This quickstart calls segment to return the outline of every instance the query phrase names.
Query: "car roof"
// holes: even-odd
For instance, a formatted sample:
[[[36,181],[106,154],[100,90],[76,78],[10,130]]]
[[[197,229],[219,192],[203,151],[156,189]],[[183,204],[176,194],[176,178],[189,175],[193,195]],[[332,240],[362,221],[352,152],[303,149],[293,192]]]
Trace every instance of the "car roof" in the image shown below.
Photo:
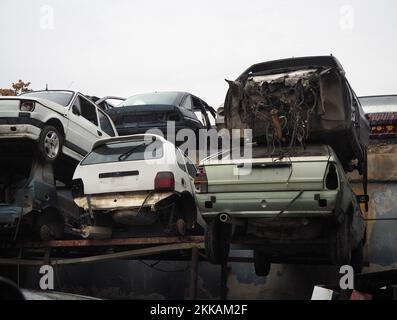
[[[326,68],[335,68],[339,71],[344,74],[345,72],[342,66],[336,57],[332,56],[314,56],[282,59],[278,60],[264,62],[255,64],[250,67],[241,74],[237,80],[240,80],[247,77],[252,74],[268,74],[277,73],[283,71],[293,71],[305,68],[315,68],[319,67]]]
[[[26,92],[19,94],[22,95],[32,93],[49,92],[65,92],[74,94],[78,92],[70,90],[35,90],[33,91]]]

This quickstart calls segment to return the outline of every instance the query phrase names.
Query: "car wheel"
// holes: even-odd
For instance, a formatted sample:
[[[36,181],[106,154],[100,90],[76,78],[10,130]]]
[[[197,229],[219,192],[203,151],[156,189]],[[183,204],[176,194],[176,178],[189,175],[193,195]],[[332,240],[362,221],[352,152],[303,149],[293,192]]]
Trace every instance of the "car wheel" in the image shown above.
[[[364,245],[362,241],[361,241],[359,245],[352,251],[351,257],[351,261],[350,265],[353,267],[354,271],[356,274],[360,274],[362,273],[364,257]]]
[[[269,275],[271,267],[271,263],[268,262],[266,258],[262,253],[257,250],[254,250],[254,266],[256,275],[262,277],[266,277]]]
[[[220,264],[224,263],[227,259],[229,255],[230,248],[231,230],[231,225],[221,223],[217,218],[208,223],[205,233],[205,249],[208,260],[213,264]]]
[[[52,162],[56,160],[60,154],[62,150],[63,142],[63,137],[55,127],[51,126],[45,126],[42,130],[38,142],[38,146],[42,160],[46,162]]]
[[[47,241],[61,238],[63,234],[64,230],[64,221],[57,211],[53,210],[48,210],[45,212],[37,214],[35,222],[35,232],[38,237],[43,241]]]
[[[330,252],[331,260],[332,264],[339,266],[345,265],[349,265],[351,260],[351,251],[350,228],[350,223],[349,214],[346,214],[342,223],[335,228],[330,236],[329,244],[330,246]]]

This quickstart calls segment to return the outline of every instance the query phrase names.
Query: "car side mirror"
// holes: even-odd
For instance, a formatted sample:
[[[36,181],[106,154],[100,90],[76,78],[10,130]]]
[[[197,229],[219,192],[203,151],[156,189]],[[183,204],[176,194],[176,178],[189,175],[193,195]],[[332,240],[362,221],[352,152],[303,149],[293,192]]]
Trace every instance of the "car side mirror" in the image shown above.
[[[82,115],[81,114],[80,111],[76,105],[73,105],[72,110],[73,114],[77,115],[78,116]]]
[[[369,200],[369,196],[367,195],[357,195],[356,197],[358,202],[361,204],[368,204],[370,199]]]

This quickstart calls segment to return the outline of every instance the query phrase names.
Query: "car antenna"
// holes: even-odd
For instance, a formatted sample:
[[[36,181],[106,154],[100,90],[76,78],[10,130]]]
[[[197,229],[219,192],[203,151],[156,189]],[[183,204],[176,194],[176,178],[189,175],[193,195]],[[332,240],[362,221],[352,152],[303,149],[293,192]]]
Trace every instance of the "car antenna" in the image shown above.
[[[48,91],[48,83],[46,83],[46,87],[45,91]]]

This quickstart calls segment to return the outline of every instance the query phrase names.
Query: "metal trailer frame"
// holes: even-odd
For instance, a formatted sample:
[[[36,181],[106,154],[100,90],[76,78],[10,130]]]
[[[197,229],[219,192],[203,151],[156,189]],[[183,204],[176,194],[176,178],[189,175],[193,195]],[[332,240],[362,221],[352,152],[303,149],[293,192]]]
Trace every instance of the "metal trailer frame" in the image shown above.
[[[207,261],[204,249],[204,236],[166,237],[153,236],[152,237],[111,239],[107,240],[58,240],[43,242],[22,241],[18,242],[0,242],[0,250],[15,250],[19,252],[18,257],[12,258],[0,258],[0,265],[9,266],[40,266],[45,265],[58,266],[82,264],[95,263],[120,259],[139,260],[177,260],[191,260],[190,273],[190,286],[188,300],[197,300],[199,265],[199,261]],[[220,266],[220,300],[226,300],[228,290],[227,285],[228,269],[227,262],[253,263],[252,258],[247,258],[231,257]],[[70,258],[63,256],[51,258],[51,255],[59,249],[68,249],[76,251],[83,256]],[[188,253],[190,250],[190,256],[183,256],[179,259],[168,259],[160,255],[166,253]],[[109,249],[124,249],[116,252],[100,254],[90,254],[84,250],[91,249],[96,248],[102,251],[109,251]],[[32,251],[41,253],[40,257],[28,258],[22,258],[28,256]]]

